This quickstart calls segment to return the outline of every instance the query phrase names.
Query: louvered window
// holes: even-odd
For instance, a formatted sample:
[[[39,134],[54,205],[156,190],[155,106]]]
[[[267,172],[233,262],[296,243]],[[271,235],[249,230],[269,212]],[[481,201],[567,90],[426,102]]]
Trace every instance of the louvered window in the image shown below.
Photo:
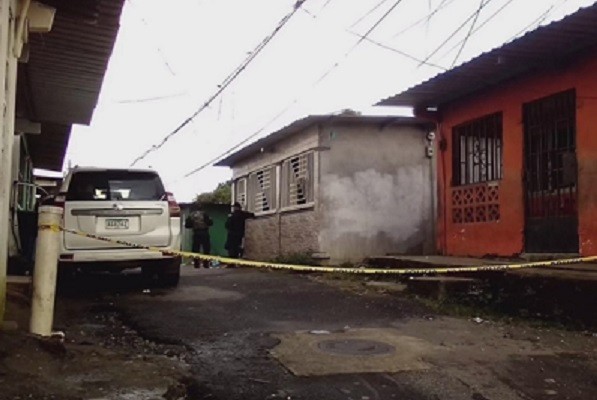
[[[276,166],[271,166],[250,174],[249,179],[249,200],[248,209],[253,212],[260,213],[276,210],[277,205],[276,198]]]
[[[247,180],[246,178],[242,178],[237,180],[235,184],[234,197],[234,202],[238,202],[242,205],[243,209],[246,209],[247,205]]]
[[[313,203],[314,199],[314,156],[313,152],[298,155],[285,160],[282,165],[282,180],[281,184],[282,190],[282,207],[288,207],[299,206]]]

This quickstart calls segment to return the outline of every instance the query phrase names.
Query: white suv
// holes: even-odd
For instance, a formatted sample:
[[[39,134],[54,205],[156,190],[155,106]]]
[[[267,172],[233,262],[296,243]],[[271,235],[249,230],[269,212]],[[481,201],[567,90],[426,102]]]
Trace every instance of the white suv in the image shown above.
[[[76,167],[69,172],[62,185],[60,194],[54,198],[54,204],[64,208],[64,228],[104,237],[167,250],[179,250],[181,241],[180,208],[171,193],[166,192],[159,176],[155,171],[138,169],[108,169]],[[75,267],[119,271],[125,268],[142,267],[143,273],[152,277],[156,275],[163,286],[177,286],[180,274],[181,257],[166,256],[159,252],[140,249],[103,241],[66,232],[62,232],[61,242],[60,269]]]

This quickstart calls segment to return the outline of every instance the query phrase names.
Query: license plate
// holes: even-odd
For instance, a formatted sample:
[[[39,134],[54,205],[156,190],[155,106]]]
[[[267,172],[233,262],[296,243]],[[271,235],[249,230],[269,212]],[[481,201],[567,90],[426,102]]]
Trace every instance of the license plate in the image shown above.
[[[105,228],[108,229],[128,229],[129,227],[129,220],[127,219],[106,219],[105,222]]]

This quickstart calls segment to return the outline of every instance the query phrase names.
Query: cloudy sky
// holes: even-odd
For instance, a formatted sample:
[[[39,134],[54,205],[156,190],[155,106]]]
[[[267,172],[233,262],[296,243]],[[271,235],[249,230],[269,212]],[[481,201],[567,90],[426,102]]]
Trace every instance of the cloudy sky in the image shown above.
[[[401,111],[372,109],[372,104],[537,27],[562,17],[594,2],[590,0],[306,0],[302,8],[232,84],[189,124],[163,146],[137,163],[136,167],[151,167],[159,171],[169,189],[182,201],[191,200],[196,194],[210,190],[231,176],[227,168],[207,167],[188,177],[184,175],[215,158],[249,136],[259,138],[288,123],[307,114],[335,112],[347,108],[373,113],[393,113]],[[140,155],[157,143],[200,107],[217,91],[220,84],[276,26],[293,8],[295,0],[170,0],[166,8],[164,0],[126,0],[122,16],[120,31],[105,79],[100,99],[90,126],[75,126],[64,165],[127,167]],[[359,46],[355,43],[392,10]]]

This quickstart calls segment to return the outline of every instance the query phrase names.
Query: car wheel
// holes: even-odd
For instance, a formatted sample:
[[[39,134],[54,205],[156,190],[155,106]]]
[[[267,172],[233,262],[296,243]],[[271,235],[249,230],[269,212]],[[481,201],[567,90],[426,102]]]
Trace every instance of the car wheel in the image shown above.
[[[175,258],[169,262],[158,275],[159,283],[160,287],[175,287],[178,285],[180,278],[181,258]]]

